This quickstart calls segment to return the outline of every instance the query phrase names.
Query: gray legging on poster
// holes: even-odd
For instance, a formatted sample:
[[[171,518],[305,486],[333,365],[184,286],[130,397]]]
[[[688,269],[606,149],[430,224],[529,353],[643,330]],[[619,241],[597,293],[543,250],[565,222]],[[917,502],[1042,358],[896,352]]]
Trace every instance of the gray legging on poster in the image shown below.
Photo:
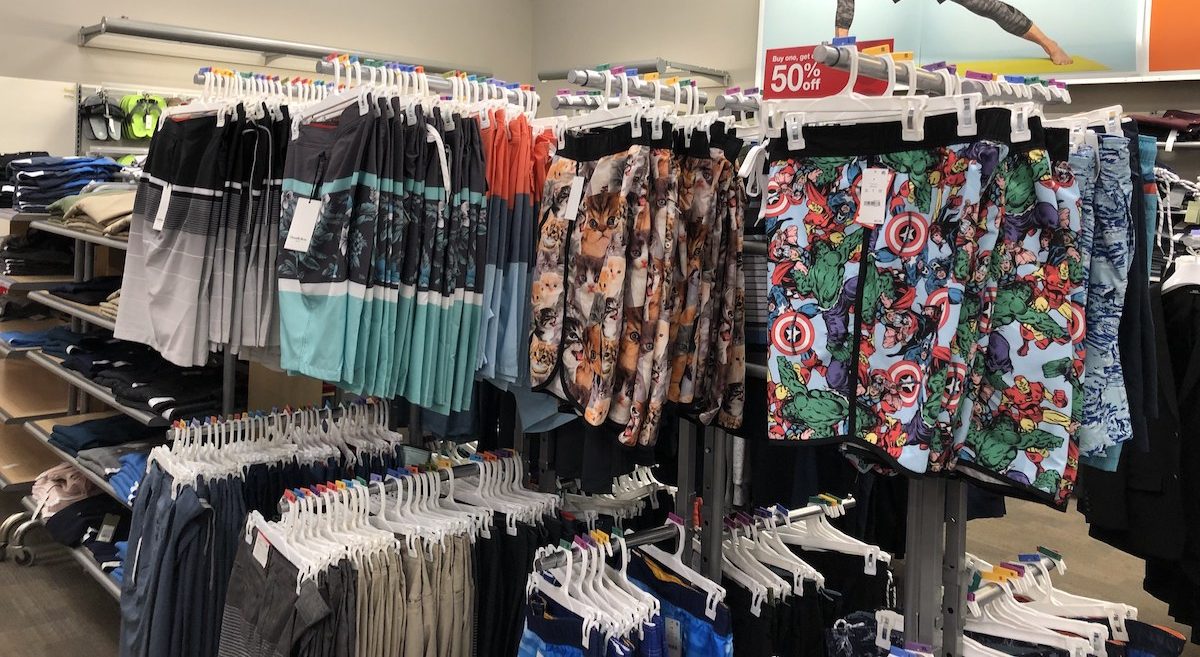
[[[1071,57],[1054,41],[1045,35],[1033,22],[1030,18],[1018,9],[1001,0],[950,0],[976,14],[991,20],[1007,32],[1035,43],[1041,47],[1055,64],[1062,65],[1073,63]],[[838,37],[847,35],[853,23],[855,12],[855,0],[837,0],[835,26]],[[939,4],[946,0],[938,0]]]

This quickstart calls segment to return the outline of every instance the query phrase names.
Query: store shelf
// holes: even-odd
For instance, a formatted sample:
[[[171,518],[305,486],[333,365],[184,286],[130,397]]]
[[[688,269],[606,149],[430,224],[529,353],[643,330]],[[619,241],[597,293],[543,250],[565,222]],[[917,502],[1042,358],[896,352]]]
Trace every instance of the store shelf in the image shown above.
[[[59,418],[28,422],[24,426],[29,433],[44,444],[63,461],[74,466],[102,491],[128,507],[129,503],[115,491],[105,478],[80,464],[75,457],[51,443],[50,438],[55,425],[74,425],[85,421],[105,418],[120,415],[115,412],[98,412],[66,416]]]
[[[48,449],[43,443],[32,436],[21,427],[9,425],[0,425],[0,490],[5,492],[28,491],[39,474],[60,463],[58,456]]]
[[[51,308],[55,309],[82,320],[92,325],[110,330],[115,330],[115,319],[111,318],[100,313],[98,306],[90,306],[67,300],[57,296],[47,291],[35,291],[28,294],[29,299]]]
[[[73,282],[73,275],[0,275],[0,292],[12,292],[42,290],[63,284]]]
[[[91,552],[85,547],[70,549],[71,554],[87,573],[111,595],[119,601],[121,595],[121,585],[107,573],[104,572],[94,558]]]
[[[49,376],[38,367],[25,359],[0,360],[0,421],[6,424],[18,424],[27,421],[65,415],[67,411],[67,397],[69,389],[63,382]]]
[[[121,585],[107,573],[105,573],[87,548],[81,547],[77,548],[67,548],[73,558],[80,564],[84,571],[94,579],[111,595],[118,600],[120,599],[120,591]],[[30,496],[23,496],[20,503],[28,513],[35,514],[37,507],[37,502]]]
[[[74,229],[57,223],[43,219],[30,222],[30,227],[37,230],[56,234],[79,240],[122,250],[126,250],[129,246],[127,241]]]
[[[1200,141],[1180,142],[1178,141],[1173,144],[1173,150],[1186,149],[1196,149],[1200,148]],[[1161,141],[1156,143],[1160,149],[1165,149],[1167,144]]]
[[[63,323],[59,320],[54,318],[46,318],[44,319],[17,319],[5,321],[0,321],[0,333],[12,331],[38,331],[48,329]],[[38,347],[12,347],[6,342],[0,339],[0,359],[18,357]]]
[[[148,426],[166,426],[170,423],[159,416],[147,411],[131,408],[122,404],[115,399],[110,390],[84,377],[78,373],[64,367],[61,360],[39,350],[28,353],[27,360],[49,371],[70,385],[80,388],[93,397]],[[64,392],[62,399],[67,398]]]

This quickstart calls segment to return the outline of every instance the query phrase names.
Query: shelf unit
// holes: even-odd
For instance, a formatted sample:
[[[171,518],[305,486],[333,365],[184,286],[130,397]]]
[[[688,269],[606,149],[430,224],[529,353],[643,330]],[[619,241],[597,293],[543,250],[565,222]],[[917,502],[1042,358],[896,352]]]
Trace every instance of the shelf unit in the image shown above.
[[[129,407],[117,401],[110,390],[61,365],[63,361],[40,350],[30,352],[27,356],[29,361],[49,371],[70,385],[80,389],[98,400],[148,426],[168,426],[170,422],[150,412]]]
[[[71,554],[87,574],[95,580],[114,598],[119,601],[121,596],[121,585],[107,573],[103,571],[101,567],[95,560],[92,554],[86,547],[70,549]]]
[[[111,237],[74,229],[43,218],[30,222],[30,228],[59,235],[92,244],[105,246],[121,250],[128,250],[128,240],[115,239]]]
[[[13,425],[0,425],[0,492],[28,492],[38,475],[61,462],[59,458],[43,444],[25,431],[22,427]]]
[[[48,329],[61,324],[59,320],[52,318],[44,319],[16,319],[4,321],[0,321],[0,333],[12,331],[35,331]],[[26,353],[38,347],[14,347],[0,339],[0,359],[21,357]]]
[[[105,573],[87,548],[79,547],[77,548],[66,548],[73,558],[79,563],[83,570],[111,595],[119,601],[121,585],[107,573]],[[29,514],[34,514],[37,506],[32,497],[26,496],[21,499],[21,504]]]
[[[69,388],[60,381],[44,375],[39,368],[25,359],[0,360],[0,420],[5,424],[18,424],[29,420],[40,419],[64,415],[68,411],[66,398]]]
[[[67,416],[61,418],[28,422],[24,424],[26,431],[40,441],[62,461],[71,464],[77,469],[103,492],[127,507],[131,506],[129,502],[117,494],[108,481],[98,474],[78,462],[77,458],[51,443],[50,439],[55,425],[73,425],[86,421],[117,416],[117,412],[99,412]]]
[[[69,275],[0,275],[0,291],[14,292],[38,290],[44,290],[59,285],[73,282],[73,277]]]
[[[92,325],[111,330],[115,330],[115,319],[102,314],[97,306],[90,306],[67,300],[46,291],[35,291],[28,294],[29,298],[45,306],[58,310]]]

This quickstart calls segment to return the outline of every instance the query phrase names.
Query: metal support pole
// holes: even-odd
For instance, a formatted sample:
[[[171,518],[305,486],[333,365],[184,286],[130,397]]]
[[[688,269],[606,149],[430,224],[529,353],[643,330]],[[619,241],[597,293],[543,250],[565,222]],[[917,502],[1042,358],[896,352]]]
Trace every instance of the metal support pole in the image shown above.
[[[942,587],[941,571],[945,546],[944,539],[945,481],[940,479],[918,479],[910,481],[904,584],[905,588],[904,627],[906,645],[930,647],[935,653],[940,643]]]
[[[945,657],[963,657],[964,613],[969,587],[968,575],[965,566],[967,515],[967,485],[961,481],[946,481],[945,485],[945,550],[943,562],[943,634],[941,654]]]
[[[554,461],[553,454],[556,444],[553,431],[541,433],[539,443],[539,491],[546,493],[555,493],[557,486],[557,473],[551,465]]]
[[[675,506],[675,513],[684,519],[685,533],[685,544],[690,545],[694,533],[692,517],[696,493],[695,475],[697,460],[697,428],[694,423],[680,418],[679,427],[677,465],[677,488]],[[692,551],[686,549],[683,553],[684,564],[691,565]]]
[[[701,560],[700,573],[712,580],[719,582],[721,577],[723,525],[723,521],[727,511],[726,486],[727,471],[725,442],[728,435],[721,429],[709,427],[704,430],[704,467]]]
[[[235,409],[235,397],[236,373],[237,359],[233,352],[231,347],[227,345],[224,349],[223,355],[222,372],[222,414],[227,416],[232,414]]]
[[[77,283],[84,282],[89,275],[90,254],[87,243],[77,239],[74,243],[73,272],[73,281]],[[74,415],[80,412],[84,408],[86,401],[84,393],[78,388],[70,385],[68,392],[68,414]],[[73,332],[81,332],[86,328],[81,320],[73,316],[69,325]]]

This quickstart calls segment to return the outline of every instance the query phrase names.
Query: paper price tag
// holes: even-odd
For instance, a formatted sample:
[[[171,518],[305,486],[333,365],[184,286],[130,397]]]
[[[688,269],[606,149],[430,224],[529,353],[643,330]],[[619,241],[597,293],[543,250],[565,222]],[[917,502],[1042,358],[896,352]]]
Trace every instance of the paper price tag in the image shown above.
[[[682,630],[680,621],[672,618],[666,618],[665,623],[668,657],[682,657]]]
[[[155,120],[154,116],[150,113],[146,113],[144,116],[144,126],[146,130],[153,130],[155,126]]]
[[[1191,201],[1187,207],[1184,222],[1190,225],[1200,225],[1200,201]]]
[[[158,231],[163,230],[165,223],[167,211],[169,205],[173,187],[168,183],[162,190],[152,226],[153,230]]]
[[[891,181],[891,173],[888,169],[878,168],[868,168],[863,172],[859,197],[860,205],[856,222],[863,226],[870,227],[878,226],[884,223],[886,215],[887,192]]]
[[[572,179],[570,191],[566,207],[563,214],[563,218],[567,221],[574,221],[577,216],[582,196],[584,182],[584,178],[580,176],[576,176]]]
[[[315,228],[320,216],[321,200],[302,198],[297,201],[295,210],[285,243],[285,249],[295,251],[308,252]]]
[[[270,547],[270,543],[261,530],[260,530],[257,535],[252,551],[253,558],[258,562],[261,567],[266,568]]]
[[[117,514],[105,514],[97,539],[101,543],[111,543],[116,529],[120,521],[120,518]]]

